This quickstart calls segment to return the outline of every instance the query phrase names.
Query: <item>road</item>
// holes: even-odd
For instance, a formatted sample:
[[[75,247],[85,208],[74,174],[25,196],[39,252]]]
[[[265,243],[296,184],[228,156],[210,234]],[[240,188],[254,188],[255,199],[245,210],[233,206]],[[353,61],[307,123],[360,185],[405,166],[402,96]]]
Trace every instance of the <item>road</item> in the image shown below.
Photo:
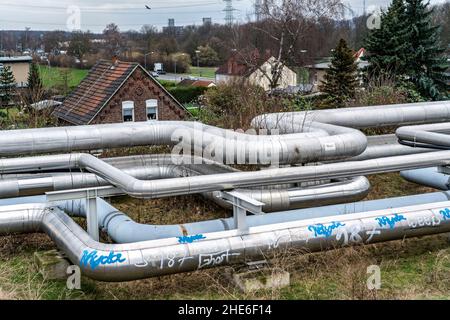
[[[169,81],[174,81],[178,82],[184,79],[191,77],[194,79],[196,79],[208,81],[212,81],[216,80],[214,78],[200,77],[193,77],[187,74],[180,74],[168,73],[164,75],[160,75],[156,78],[159,79]]]

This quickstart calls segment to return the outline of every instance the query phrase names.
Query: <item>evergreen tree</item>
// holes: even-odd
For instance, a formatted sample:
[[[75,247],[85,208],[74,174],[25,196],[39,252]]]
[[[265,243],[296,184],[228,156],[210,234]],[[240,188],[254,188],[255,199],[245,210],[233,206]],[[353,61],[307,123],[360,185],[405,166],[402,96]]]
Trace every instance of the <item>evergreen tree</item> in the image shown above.
[[[326,103],[337,107],[341,107],[345,105],[345,102],[354,97],[356,92],[356,88],[358,84],[357,73],[358,68],[354,54],[354,53],[347,45],[345,40],[341,39],[333,52],[331,64],[324,77],[320,90],[328,95],[327,96]]]
[[[411,83],[422,96],[435,100],[443,98],[447,91],[449,78],[444,73],[449,66],[444,55],[445,50],[440,45],[440,27],[433,25],[433,12],[429,7],[429,2],[425,3],[424,0],[394,0],[387,11],[382,12],[380,28],[371,31],[366,38],[364,43],[367,53],[365,59],[369,62],[368,73],[369,78],[381,76],[386,76],[390,79],[396,79],[398,85]]]
[[[407,5],[408,28],[410,37],[409,40],[409,55],[406,61],[407,68],[406,74],[416,86],[419,91],[423,96],[436,100],[443,98],[449,88],[447,84],[449,78],[444,74],[449,65],[444,54],[445,48],[441,47],[440,40],[440,26],[433,26],[433,10],[429,8],[429,2],[426,3],[422,0],[405,0]]]
[[[0,74],[0,93],[2,106],[8,106],[13,96],[13,91],[15,87],[15,81],[13,73],[10,67],[9,66],[5,66],[1,69]]]
[[[32,103],[39,99],[43,89],[42,79],[41,79],[38,66],[34,63],[32,63],[30,67],[29,73],[28,76],[28,86],[30,98],[30,102]]]
[[[394,0],[387,11],[382,11],[380,28],[372,30],[365,39],[364,44],[367,54],[365,58],[370,64],[367,71],[369,77],[374,77],[387,76],[390,78],[401,78],[405,72],[407,59],[410,46],[409,43],[409,35],[410,31],[407,27],[408,20],[404,0]]]

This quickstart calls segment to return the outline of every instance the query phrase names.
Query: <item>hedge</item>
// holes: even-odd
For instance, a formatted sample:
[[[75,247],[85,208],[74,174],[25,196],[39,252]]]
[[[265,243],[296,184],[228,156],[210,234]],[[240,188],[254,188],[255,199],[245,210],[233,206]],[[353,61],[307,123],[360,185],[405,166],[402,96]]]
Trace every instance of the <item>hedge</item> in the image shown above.
[[[208,88],[204,87],[200,87],[190,86],[188,87],[168,87],[167,89],[171,95],[172,94],[181,104],[189,103],[196,100],[199,96],[203,95]]]

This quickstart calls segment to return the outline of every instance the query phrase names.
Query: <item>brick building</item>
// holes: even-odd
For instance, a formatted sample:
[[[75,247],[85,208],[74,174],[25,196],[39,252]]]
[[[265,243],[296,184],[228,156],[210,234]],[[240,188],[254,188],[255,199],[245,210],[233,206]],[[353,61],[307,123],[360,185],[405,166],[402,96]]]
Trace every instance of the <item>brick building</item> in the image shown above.
[[[114,60],[112,61],[100,60],[90,71],[86,77],[80,84],[65,100],[63,104],[55,108],[53,115],[58,118],[62,125],[79,125],[136,121],[159,120],[184,120],[190,113],[159,83],[137,63]]]

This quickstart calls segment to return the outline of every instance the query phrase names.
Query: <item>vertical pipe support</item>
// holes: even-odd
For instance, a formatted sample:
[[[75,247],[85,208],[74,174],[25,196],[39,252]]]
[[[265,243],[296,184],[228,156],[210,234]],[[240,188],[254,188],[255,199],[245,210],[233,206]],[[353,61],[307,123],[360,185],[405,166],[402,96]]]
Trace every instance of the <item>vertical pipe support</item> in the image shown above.
[[[99,230],[97,206],[97,193],[95,189],[93,190],[88,190],[90,189],[86,190],[86,202],[88,207],[87,210],[87,231],[93,240],[98,241],[99,241]]]
[[[233,206],[233,212],[234,226],[237,230],[244,231],[248,229],[246,221],[247,212],[258,215],[265,213],[261,210],[265,204],[236,191],[221,191],[215,193],[217,198],[218,197],[229,203]]]

